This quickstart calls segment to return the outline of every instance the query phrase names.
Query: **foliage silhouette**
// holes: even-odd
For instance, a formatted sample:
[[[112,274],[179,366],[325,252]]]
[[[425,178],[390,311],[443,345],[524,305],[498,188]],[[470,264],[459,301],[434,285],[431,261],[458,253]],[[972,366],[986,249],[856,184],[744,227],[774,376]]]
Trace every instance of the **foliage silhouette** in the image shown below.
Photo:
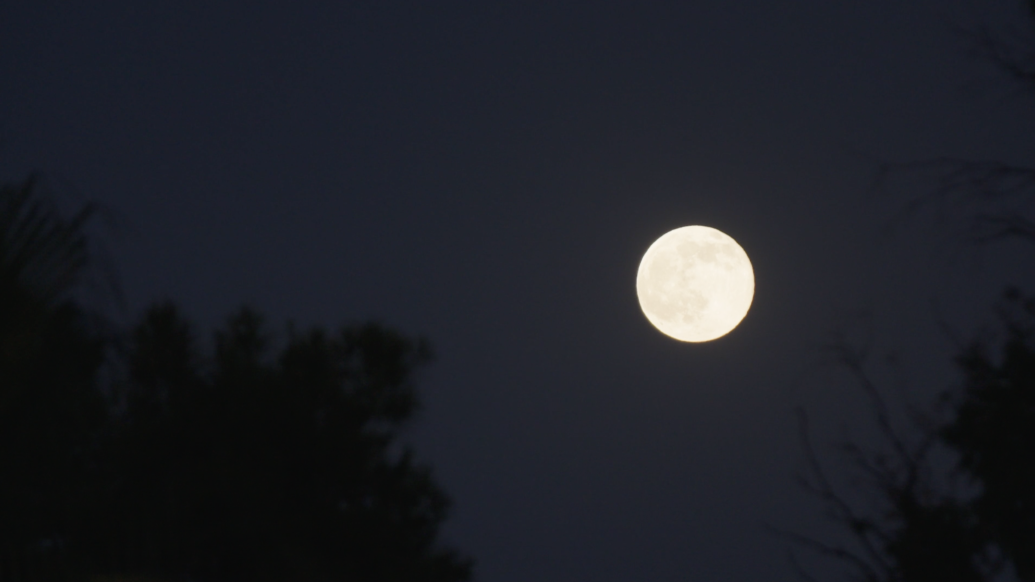
[[[84,207],[70,220],[65,220],[47,198],[40,195],[39,177],[34,175],[21,183],[0,186],[0,372],[6,380],[0,398],[0,413],[17,398],[38,362],[50,321],[82,274],[89,258],[83,226],[95,209],[91,206]],[[66,303],[62,308],[66,311],[71,308]]]
[[[91,501],[87,484],[92,482],[89,461],[105,418],[105,402],[94,381],[104,359],[105,340],[90,327],[87,313],[67,298],[90,260],[83,226],[94,210],[88,205],[67,221],[41,192],[39,178],[34,175],[22,183],[0,186],[0,469],[0,577],[9,577],[16,566],[28,562],[42,576],[58,575],[60,545],[71,536]]]
[[[342,328],[335,336],[318,329],[291,335],[275,362],[266,362],[269,341],[259,315],[246,307],[229,319],[225,329],[217,333],[210,374],[199,369],[189,326],[171,303],[152,307],[134,332],[126,396],[127,410],[111,443],[106,463],[122,481],[113,486],[109,512],[123,519],[109,544],[124,548],[135,540],[146,545],[132,562],[116,567],[188,575],[215,580],[282,580],[312,577],[345,580],[467,580],[470,561],[435,545],[435,535],[449,504],[424,467],[415,463],[410,449],[396,446],[398,431],[416,411],[417,399],[411,375],[432,356],[426,342],[405,337],[374,323]]]
[[[940,437],[958,453],[960,469],[981,485],[981,493],[970,503],[973,513],[980,526],[980,534],[998,547],[1011,559],[1020,580],[1035,580],[1035,299],[1022,300],[1018,291],[1010,289],[1006,294],[1008,312],[1003,316],[1007,333],[998,357],[988,353],[984,345],[975,343],[956,359],[965,376],[964,397],[958,405],[954,421],[944,427]]]
[[[1035,580],[1033,565],[1035,534],[1035,512],[1032,505],[1035,479],[1035,299],[1022,299],[1018,291],[1009,289],[999,307],[1006,336],[999,345],[975,340],[955,359],[965,381],[957,397],[948,389],[942,397],[951,410],[942,422],[930,423],[914,417],[913,437],[907,440],[889,420],[886,406],[859,353],[842,346],[840,360],[873,399],[875,415],[885,445],[868,448],[849,442],[838,448],[866,478],[869,491],[877,493],[881,506],[861,511],[831,484],[810,442],[806,415],[801,413],[802,439],[811,474],[802,484],[825,504],[829,513],[857,541],[854,548],[825,544],[804,536],[780,532],[809,547],[845,563],[857,578],[874,582],[983,582],[1013,577],[1024,582]],[[953,467],[941,467],[932,460],[932,452],[939,448],[951,454]]]
[[[275,351],[260,314],[243,307],[215,335],[215,351],[209,356],[199,353],[192,327],[171,301],[151,306],[126,337],[111,337],[88,325],[87,314],[67,297],[89,262],[83,228],[90,206],[66,222],[39,192],[35,179],[0,189],[0,468],[0,580],[112,580],[127,576],[219,582],[239,580],[462,581],[471,578],[471,560],[437,543],[437,534],[448,508],[448,499],[398,436],[420,407],[413,376],[433,357],[428,343],[373,323],[345,326],[333,334],[317,328],[300,333],[289,327],[285,346]],[[122,375],[104,382],[98,374],[111,343],[119,343]]]
[[[806,416],[801,412],[802,441],[810,473],[801,483],[825,505],[829,515],[854,539],[854,546],[830,544],[794,533],[778,532],[847,566],[853,578],[874,582],[979,582],[1016,579],[1027,582],[1035,580],[1035,299],[1024,299],[1019,291],[1008,288],[998,309],[1006,336],[1001,342],[973,341],[954,358],[963,379],[962,390],[942,392],[949,412],[940,422],[911,410],[912,430],[905,432],[891,423],[889,409],[868,370],[865,351],[841,341],[834,346],[838,362],[854,376],[873,404],[874,417],[884,443],[868,448],[852,442],[840,444],[840,451],[864,477],[867,491],[876,494],[879,506],[861,510],[831,484],[810,441]],[[1031,202],[1035,197],[1035,168],[998,162],[939,158],[926,161],[881,165],[882,178],[894,172],[934,172],[937,186],[906,204],[906,216],[936,206],[952,206],[966,216],[965,240],[979,244],[1014,238],[1035,242],[1035,222],[1030,217]],[[1018,45],[1017,35],[997,34],[980,25],[959,31],[976,53],[1025,88],[1035,82],[1035,21],[1026,21],[1026,39]],[[933,458],[939,453],[953,461],[948,467]],[[1035,2],[1027,1],[1026,7],[1035,18]],[[799,567],[803,579],[815,579]]]

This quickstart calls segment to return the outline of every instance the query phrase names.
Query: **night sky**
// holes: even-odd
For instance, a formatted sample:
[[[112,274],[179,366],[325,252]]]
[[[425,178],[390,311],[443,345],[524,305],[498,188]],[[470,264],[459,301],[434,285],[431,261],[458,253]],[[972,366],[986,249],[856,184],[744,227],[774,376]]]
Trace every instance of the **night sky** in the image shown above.
[[[954,380],[948,361],[954,347],[936,323],[939,316],[964,337],[995,321],[990,307],[1006,282],[1033,289],[1028,246],[1008,243],[976,250],[953,235],[959,213],[897,221],[908,198],[933,184],[919,179],[871,190],[877,162],[949,156],[1026,163],[1034,156],[1035,100],[969,50],[955,25],[1025,25],[1021,2],[902,0],[491,2],[67,2],[11,0],[0,5],[0,179],[19,180],[38,169],[67,209],[92,199],[111,208],[110,222],[94,224],[126,291],[126,311],[111,310],[117,320],[130,323],[151,301],[171,297],[196,323],[203,338],[244,302],[264,312],[275,332],[289,319],[307,327],[373,319],[432,340],[438,359],[419,379],[425,408],[406,436],[455,502],[443,539],[476,558],[476,577],[484,582],[655,581],[735,582],[795,580],[785,554],[792,544],[765,531],[766,523],[823,537],[834,531],[793,478],[804,466],[796,435],[794,406],[807,406],[822,443],[867,424],[864,400],[824,358],[822,347],[839,329],[899,354],[916,400]],[[734,237],[753,260],[756,282],[755,302],[739,328],[713,343],[687,345],[662,336],[642,316],[635,294],[635,273],[645,249],[667,230],[691,224],[711,225]]]

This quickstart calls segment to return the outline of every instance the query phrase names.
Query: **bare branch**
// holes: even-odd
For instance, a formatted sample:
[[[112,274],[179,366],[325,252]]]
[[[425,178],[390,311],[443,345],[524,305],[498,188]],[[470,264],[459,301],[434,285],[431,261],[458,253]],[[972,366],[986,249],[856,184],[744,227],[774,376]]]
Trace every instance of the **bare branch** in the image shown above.
[[[839,546],[829,545],[798,533],[764,525],[770,533],[783,537],[810,548],[819,553],[851,564],[863,574],[864,580],[871,582],[882,582],[885,578],[867,561],[851,551]]]
[[[1035,241],[1035,223],[1015,213],[1010,213],[1002,215],[983,214],[977,216],[974,220],[974,241],[980,243],[986,243],[1013,237]]]
[[[793,552],[788,551],[788,558],[797,575],[805,582],[820,582],[816,578],[808,574],[799,562]]]
[[[861,517],[856,513],[847,501],[838,494],[828,479],[819,461],[814,448],[811,443],[807,414],[799,407],[796,411],[798,417],[800,438],[815,484],[807,484],[807,489],[824,501],[835,511],[834,519],[847,525],[850,530],[862,546],[867,556],[886,571],[889,567],[883,554],[870,537],[874,536],[884,539],[883,534],[877,530],[872,521]]]
[[[969,211],[972,215],[963,234],[971,242],[981,244],[1014,237],[1035,242],[1035,223],[1026,217],[1035,211],[1035,168],[984,160],[968,160],[950,157],[939,157],[927,160],[907,162],[888,162],[879,164],[876,179],[870,191],[876,191],[884,187],[890,175],[930,175],[936,184],[924,193],[911,198],[892,222],[891,228],[899,227],[925,212],[933,212],[937,222],[941,223],[948,208]]]
[[[1029,88],[1035,88],[1035,55],[1031,51],[1019,47],[1016,43],[1005,40],[1005,31],[993,32],[988,26],[980,26],[962,27],[955,27],[955,33],[964,39],[970,46],[971,55],[991,64],[1003,72],[1010,78]]]
[[[866,372],[864,365],[865,355],[842,342],[830,347],[837,353],[840,363],[852,373],[863,390],[871,399],[878,424],[883,434],[889,441],[895,451],[906,465],[913,464],[914,460],[904,443],[891,424],[887,405],[880,393]]]
[[[848,458],[860,469],[874,481],[877,486],[883,489],[896,482],[897,472],[889,467],[882,455],[874,455],[865,451],[855,443],[847,442],[839,445],[838,450]]]

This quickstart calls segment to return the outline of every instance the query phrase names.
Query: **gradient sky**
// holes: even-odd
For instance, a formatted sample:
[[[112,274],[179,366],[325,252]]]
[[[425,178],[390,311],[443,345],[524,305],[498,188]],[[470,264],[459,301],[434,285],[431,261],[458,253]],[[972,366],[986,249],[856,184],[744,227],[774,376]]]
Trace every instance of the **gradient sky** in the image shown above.
[[[866,407],[837,370],[824,367],[820,348],[838,329],[871,338],[877,352],[896,350],[919,396],[953,381],[946,361],[952,347],[936,326],[936,313],[967,338],[979,324],[994,322],[989,306],[1007,281],[1035,288],[1017,265],[1032,258],[1027,246],[1006,244],[979,251],[953,244],[953,210],[941,226],[921,218],[890,229],[906,200],[931,182],[870,192],[876,162],[954,156],[1024,163],[1033,158],[1034,100],[969,52],[953,25],[1023,22],[1021,2],[1002,2],[996,13],[977,0],[581,2],[198,2],[12,1],[0,4],[0,178],[13,181],[38,168],[69,209],[88,199],[108,205],[119,217],[118,228],[100,229],[126,292],[128,321],[157,298],[174,298],[205,334],[245,301],[264,312],[276,328],[286,321],[331,326],[372,317],[433,340],[439,359],[420,379],[426,406],[407,437],[456,502],[444,538],[477,558],[477,579],[487,582],[792,581],[787,542],[764,532],[764,522],[826,537],[819,505],[796,488],[793,475],[803,467],[792,409],[807,405],[821,435],[838,436],[842,423],[865,430]],[[649,326],[635,299],[635,274],[641,255],[660,234],[691,223],[712,226],[734,236],[754,262],[755,302],[739,328],[714,343],[673,342]]]

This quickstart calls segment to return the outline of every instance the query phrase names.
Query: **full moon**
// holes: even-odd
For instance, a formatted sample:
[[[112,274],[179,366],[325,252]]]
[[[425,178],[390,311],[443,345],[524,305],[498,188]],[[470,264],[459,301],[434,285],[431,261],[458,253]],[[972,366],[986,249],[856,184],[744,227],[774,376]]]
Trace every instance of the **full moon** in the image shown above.
[[[648,320],[662,333],[684,342],[705,342],[724,336],[736,327],[745,316],[752,302],[754,291],[753,269],[746,253],[736,241],[721,231],[708,227],[695,225],[675,229],[663,235],[650,246],[640,262],[636,284],[640,306]]]

